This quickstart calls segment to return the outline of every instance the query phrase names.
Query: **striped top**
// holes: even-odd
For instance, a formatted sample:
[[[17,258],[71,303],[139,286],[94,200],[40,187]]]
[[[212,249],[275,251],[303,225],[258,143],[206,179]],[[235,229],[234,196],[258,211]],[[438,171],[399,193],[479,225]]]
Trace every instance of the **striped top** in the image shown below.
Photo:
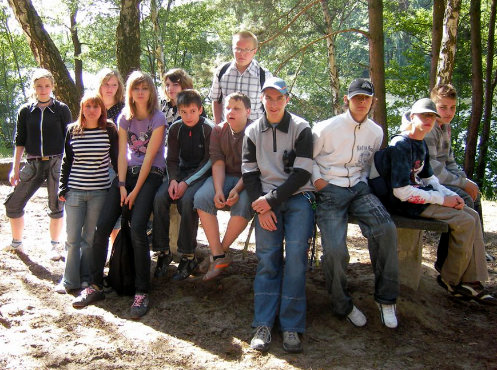
[[[104,129],[97,128],[93,129],[84,129],[83,133],[74,133],[73,126],[69,129],[66,139],[65,151],[61,171],[60,189],[65,192],[69,189],[86,190],[100,190],[109,188],[111,185],[111,180],[109,177],[109,166],[111,159],[111,155],[117,157],[117,147],[118,145],[117,132],[114,124]]]

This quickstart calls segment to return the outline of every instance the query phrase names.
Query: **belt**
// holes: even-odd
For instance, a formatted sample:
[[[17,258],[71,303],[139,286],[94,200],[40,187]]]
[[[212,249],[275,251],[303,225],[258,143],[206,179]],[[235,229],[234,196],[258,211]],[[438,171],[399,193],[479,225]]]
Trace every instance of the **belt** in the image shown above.
[[[132,175],[138,175],[141,169],[141,166],[129,166],[127,170],[127,172],[131,174]],[[164,174],[164,170],[158,167],[154,166],[152,166],[149,173],[157,174],[163,176]]]
[[[33,157],[27,158],[27,161],[47,161],[53,158],[60,157],[62,156],[62,154],[58,154],[56,155],[45,156],[37,157]]]

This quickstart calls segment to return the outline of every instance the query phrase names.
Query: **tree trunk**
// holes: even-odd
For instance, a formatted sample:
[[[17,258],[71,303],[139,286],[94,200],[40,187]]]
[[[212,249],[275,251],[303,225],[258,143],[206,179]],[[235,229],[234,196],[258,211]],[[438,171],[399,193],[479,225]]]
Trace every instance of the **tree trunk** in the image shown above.
[[[140,45],[140,16],[139,5],[142,0],[121,0],[121,8],[119,21],[116,32],[116,49],[117,65],[120,72],[124,79],[126,79],[132,71],[140,69],[140,56],[141,52]]]
[[[17,20],[20,24],[28,40],[31,49],[36,60],[40,66],[50,71],[54,76],[55,81],[54,92],[57,98],[66,103],[69,107],[74,118],[79,114],[79,107],[80,95],[63,61],[57,48],[49,35],[44,28],[42,21],[35,9],[30,0],[7,0],[12,9]]]
[[[433,10],[432,37],[431,57],[430,80],[430,91],[435,85],[437,73],[437,69],[442,38],[443,32],[443,22],[444,18],[445,4],[446,0],[434,0]]]
[[[339,94],[340,92],[340,84],[338,76],[338,73],[335,56],[335,36],[330,36],[326,38],[327,43],[328,61],[328,65],[330,77],[331,96],[332,104],[332,115],[336,115],[342,112],[342,105]],[[333,34],[333,19],[330,13],[327,0],[321,0],[321,3],[326,27],[325,29],[326,34]]]
[[[481,0],[471,0],[470,7],[471,40],[472,84],[472,111],[469,125],[467,133],[465,154],[464,169],[468,178],[473,178],[474,171],[475,167],[476,151],[479,129],[483,111],[483,84],[482,59],[481,20]]]
[[[494,88],[495,90],[495,81],[492,80],[493,66],[493,61],[495,50],[495,28],[497,8],[497,0],[492,0],[489,23],[487,47],[486,68],[484,110],[483,116],[482,129],[479,145],[479,157],[476,174],[476,179],[479,184],[483,184],[485,176],[485,171],[487,162],[488,144],[492,111]]]
[[[160,1],[158,6],[157,0],[150,0],[150,14],[151,22],[153,27],[154,47],[154,54],[156,61],[161,81],[163,86],[165,86],[165,80],[164,76],[167,68],[165,62],[163,47],[163,41],[162,37],[161,24],[163,29],[167,24],[167,18],[160,23],[159,16],[158,8],[160,6]],[[173,0],[168,0],[167,3],[166,15],[168,15],[173,2]]]
[[[436,85],[445,84],[451,82],[454,65],[456,48],[456,39],[459,14],[461,7],[461,0],[448,0],[444,17],[444,25],[442,43],[440,50],[437,72]]]
[[[373,118],[376,123],[382,126],[384,134],[382,147],[386,146],[388,139],[386,103],[385,80],[384,53],[383,11],[383,0],[368,0],[369,24],[369,42],[371,79],[373,83],[375,91],[375,96],[377,100],[373,114]]]
[[[74,49],[74,62],[75,84],[77,90],[82,96],[84,92],[83,75],[82,77],[83,68],[83,64],[81,58],[81,43],[79,39],[78,34],[76,18],[78,10],[77,1],[71,10],[70,19],[71,28],[70,29],[71,37]]]

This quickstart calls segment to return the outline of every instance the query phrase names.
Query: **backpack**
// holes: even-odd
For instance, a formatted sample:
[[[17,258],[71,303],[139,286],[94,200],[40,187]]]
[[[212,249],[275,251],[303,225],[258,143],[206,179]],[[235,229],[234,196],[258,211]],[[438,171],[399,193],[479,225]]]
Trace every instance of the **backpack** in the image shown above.
[[[134,295],[135,291],[135,287],[134,283],[135,277],[134,254],[131,239],[129,219],[130,221],[130,212],[127,206],[123,206],[121,228],[113,244],[111,255],[109,262],[109,268],[107,280],[110,286],[120,295]]]
[[[219,73],[218,77],[218,81],[220,82],[223,75],[224,75],[231,64],[233,62],[229,62],[225,64],[224,64]],[[262,90],[262,88],[265,82],[265,70],[260,66],[259,65],[260,71],[259,70],[260,78],[260,86]],[[218,103],[222,103],[223,97],[222,92],[221,90],[221,94],[217,101]]]

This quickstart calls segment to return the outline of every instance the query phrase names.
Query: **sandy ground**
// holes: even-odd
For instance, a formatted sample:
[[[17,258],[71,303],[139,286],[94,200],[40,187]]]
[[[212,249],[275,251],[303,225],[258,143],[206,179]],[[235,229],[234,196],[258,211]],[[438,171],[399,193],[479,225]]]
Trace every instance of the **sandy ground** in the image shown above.
[[[285,353],[281,347],[281,336],[273,330],[273,342],[269,353],[261,354],[250,349],[253,296],[252,286],[256,265],[253,236],[246,259],[241,254],[247,230],[235,247],[235,261],[221,279],[204,284],[198,277],[175,283],[170,278],[176,267],[172,265],[167,276],[152,280],[151,308],[148,314],[139,321],[130,320],[128,314],[131,298],[110,294],[97,305],[78,310],[71,307],[72,296],[54,293],[53,288],[63,274],[64,262],[50,262],[45,253],[47,244],[46,189],[40,189],[26,209],[25,256],[0,251],[0,344],[0,367],[25,369],[42,368],[86,369],[143,368],[243,369],[266,368],[276,369],[289,368],[316,369],[327,368],[384,368],[497,369],[497,308],[454,300],[436,284],[433,266],[436,234],[425,235],[423,275],[418,292],[402,286],[398,306],[399,327],[395,330],[383,327],[372,296],[373,277],[365,241],[357,227],[350,226],[348,240],[351,257],[349,283],[355,303],[369,318],[365,328],[355,328],[348,322],[332,315],[322,272],[318,268],[308,273],[307,288],[308,306],[307,331],[304,337],[304,353],[295,355]],[[497,202],[484,202],[487,249],[497,256]],[[10,229],[2,206],[0,212],[0,247],[6,246],[10,240]],[[489,263],[489,289],[497,295],[497,263]],[[0,192],[2,199],[9,191],[9,186],[1,185]],[[200,231],[199,242],[206,245],[205,236]]]

